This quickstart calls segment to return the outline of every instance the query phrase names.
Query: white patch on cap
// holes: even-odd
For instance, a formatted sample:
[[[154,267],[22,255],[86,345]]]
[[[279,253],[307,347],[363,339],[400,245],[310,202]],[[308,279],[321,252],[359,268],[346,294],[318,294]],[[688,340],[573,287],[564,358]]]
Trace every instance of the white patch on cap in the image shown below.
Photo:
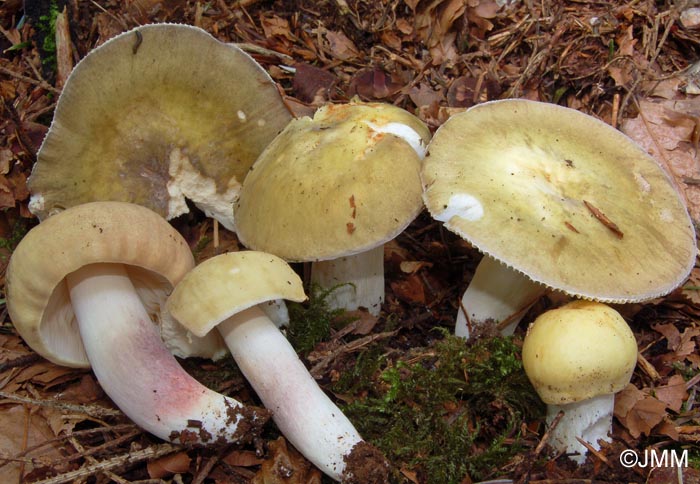
[[[457,216],[468,221],[476,221],[482,218],[484,214],[484,210],[482,204],[474,196],[467,194],[453,194],[450,198],[446,208],[440,213],[434,216],[435,219],[442,222],[448,222],[452,217]]]
[[[398,122],[393,122],[382,125],[378,125],[368,121],[364,121],[374,132],[391,134],[400,138],[407,142],[416,152],[421,160],[424,158],[426,153],[426,148],[422,138],[419,133],[409,126]]]
[[[651,190],[651,186],[649,182],[639,173],[638,172],[634,172],[634,178],[637,184],[641,191],[645,193],[649,193]]]
[[[240,121],[242,122],[246,122],[247,120],[247,116],[245,112],[241,110],[239,110],[238,112],[237,110],[237,115]]]
[[[660,213],[660,217],[663,222],[665,222],[670,223],[674,221],[674,217],[672,211],[668,209],[662,209]]]
[[[45,200],[43,194],[39,193],[31,195],[30,200],[28,206],[30,212],[35,214],[44,210],[45,206]]]
[[[196,169],[182,150],[176,148],[170,153],[169,162],[169,174],[171,178],[167,183],[169,197],[167,220],[171,219],[189,211],[185,198],[190,200],[209,217],[217,219],[229,231],[234,231],[233,214],[233,204],[241,187],[236,179],[232,178],[228,183],[225,191],[219,192],[215,180],[205,176]]]

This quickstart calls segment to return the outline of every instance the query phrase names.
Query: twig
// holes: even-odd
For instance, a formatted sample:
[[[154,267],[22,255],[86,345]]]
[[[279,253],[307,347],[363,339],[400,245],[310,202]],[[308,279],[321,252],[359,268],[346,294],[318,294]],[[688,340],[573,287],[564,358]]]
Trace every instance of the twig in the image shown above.
[[[93,465],[99,464],[99,461],[87,452],[85,450],[83,446],[78,442],[76,438],[71,436],[68,440],[78,452],[80,457],[84,457],[86,461]],[[128,481],[115,474],[109,470],[106,470],[101,472],[112,481],[121,484],[128,484]]]
[[[543,435],[542,438],[534,450],[534,454],[533,459],[539,455],[548,441],[552,432],[555,430],[564,415],[564,411],[559,411]]]
[[[661,376],[652,364],[645,358],[641,352],[638,352],[637,357],[637,363],[646,374],[655,382],[660,380]]]
[[[391,331],[374,334],[371,334],[353,341],[341,347],[334,350],[324,357],[310,369],[310,374],[315,377],[318,377],[332,360],[344,353],[350,353],[359,349],[375,341],[391,337],[397,334],[398,331]]]
[[[37,353],[29,353],[19,357],[0,363],[0,373],[4,372],[9,369],[13,368],[27,365],[41,359]]]
[[[30,398],[6,392],[0,391],[0,398],[3,398],[20,403],[51,407],[67,411],[84,414],[88,415],[95,418],[113,417],[124,416],[121,411],[95,405],[76,405],[58,401],[48,400],[42,400]]]
[[[2,73],[23,81],[36,85],[51,92],[55,94],[60,94],[61,91],[52,86],[43,80],[37,80],[30,77],[19,74],[11,70],[4,67],[0,66],[0,73]]]
[[[236,46],[242,50],[248,53],[256,54],[264,56],[281,58],[279,59],[289,63],[293,63],[295,62],[294,58],[286,54],[262,47],[255,44],[249,43],[231,43]]]
[[[584,440],[577,436],[576,438],[580,444],[581,443],[584,447],[586,447],[589,452],[594,455],[603,462],[607,465],[610,466],[610,464],[607,458],[590,444]]]
[[[180,448],[169,444],[155,445],[142,450],[134,451],[116,456],[110,459],[93,464],[74,471],[61,474],[45,480],[37,481],[31,484],[60,484],[77,481],[79,479],[92,476],[98,473],[117,468],[124,465],[134,464],[149,459],[154,459],[177,451]]]

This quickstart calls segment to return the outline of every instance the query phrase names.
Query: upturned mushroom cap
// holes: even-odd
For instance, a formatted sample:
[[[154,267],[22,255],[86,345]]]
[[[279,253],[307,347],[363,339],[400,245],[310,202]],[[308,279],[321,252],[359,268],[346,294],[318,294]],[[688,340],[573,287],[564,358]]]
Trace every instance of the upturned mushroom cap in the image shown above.
[[[165,310],[168,314],[197,336],[203,337],[224,320],[250,307],[270,301],[282,299],[300,302],[306,299],[301,279],[286,262],[274,255],[255,251],[243,251],[223,254],[211,258],[201,263],[184,277],[175,288],[166,303]]]
[[[352,103],[344,105],[327,105],[319,109],[312,119],[307,117],[294,120],[269,145],[254,164],[243,185],[235,208],[236,230],[242,243],[252,249],[273,253],[289,261],[306,261],[327,260],[359,253],[378,246],[395,237],[415,218],[422,208],[419,172],[425,146],[430,138],[429,130],[418,118],[394,105]]]
[[[530,326],[523,344],[522,358],[525,372],[542,400],[547,404],[562,405],[618,392],[628,384],[637,361],[637,347],[635,337],[626,322],[619,313],[605,304],[578,300],[541,314]]]
[[[183,237],[159,215],[142,206],[121,202],[95,202],[77,206],[50,217],[27,233],[13,253],[6,274],[6,291],[8,311],[13,324],[28,345],[45,358],[63,366],[90,367],[81,339],[64,279],[67,274],[91,263],[120,263],[125,265],[128,273],[149,313],[156,313],[158,308],[172,288],[195,264],[192,255]]]
[[[202,29],[186,25],[151,24],[120,34],[92,51],[78,64],[69,77],[57,104],[52,125],[38,153],[38,159],[28,183],[32,196],[30,209],[42,219],[58,209],[96,200],[127,201],[147,206],[169,220],[187,211],[185,198],[189,198],[206,213],[232,230],[232,206],[243,179],[258,155],[291,118],[272,79],[251,57],[234,45],[221,43]]]
[[[682,283],[694,265],[696,254],[695,232],[685,205],[666,174],[654,159],[628,138],[607,124],[577,111],[555,105],[525,100],[505,100],[481,104],[450,118],[434,135],[422,171],[425,204],[433,217],[489,255],[536,281],[577,296],[608,302],[642,301],[666,294]]]

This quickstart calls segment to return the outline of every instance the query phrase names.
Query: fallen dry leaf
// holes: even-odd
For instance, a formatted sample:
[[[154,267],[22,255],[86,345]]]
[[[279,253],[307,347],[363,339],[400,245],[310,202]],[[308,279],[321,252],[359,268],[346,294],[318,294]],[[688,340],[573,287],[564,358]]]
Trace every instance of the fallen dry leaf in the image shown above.
[[[302,456],[293,447],[289,446],[284,438],[280,437],[268,445],[270,455],[262,464],[260,471],[256,474],[252,481],[252,484],[321,484],[321,474],[319,470],[315,468]]]
[[[264,460],[257,456],[254,451],[248,451],[234,450],[221,459],[228,464],[233,466],[246,467],[256,466],[261,464]]]
[[[688,396],[686,389],[686,383],[684,379],[681,375],[674,375],[669,379],[667,384],[656,388],[654,392],[657,399],[666,404],[667,407],[675,412],[680,412],[682,404],[687,398]]]
[[[331,53],[334,58],[345,61],[360,58],[360,52],[352,41],[341,31],[326,31],[326,38],[329,43]]]
[[[382,69],[377,67],[359,70],[352,79],[348,88],[348,95],[351,96],[357,95],[364,100],[370,100],[383,99],[398,91],[403,87],[401,82],[393,77]]]
[[[147,467],[148,473],[151,479],[159,479],[176,474],[180,474],[188,471],[190,465],[191,459],[186,452],[178,452],[148,462]]]
[[[426,304],[426,298],[424,285],[420,278],[417,274],[411,274],[397,281],[391,282],[390,287],[397,298],[405,302],[415,304]]]
[[[53,440],[54,435],[44,419],[38,415],[30,415],[25,406],[17,405],[0,407],[0,447],[0,455],[18,458],[8,461],[4,461],[0,469],[0,482],[7,483],[23,482],[20,477],[21,462],[25,462],[24,474],[31,472],[35,467],[49,465],[52,460],[63,458],[59,451],[60,443],[41,444]],[[20,455],[24,449],[38,446],[34,451]],[[35,461],[24,461],[29,458],[36,459]]]
[[[639,102],[639,114],[636,118],[625,119],[622,125],[622,131],[634,140],[655,158],[672,178],[681,193],[686,199],[691,216],[696,222],[700,221],[700,166],[698,162],[694,137],[700,122],[700,98],[682,102],[669,100],[657,102],[643,100]]]
[[[648,395],[631,384],[616,395],[615,404],[614,415],[633,437],[638,438],[641,434],[650,435],[652,429],[657,425],[662,422],[666,414],[666,405],[655,398]]]
[[[337,77],[328,71],[306,63],[300,63],[295,65],[295,73],[292,82],[292,87],[297,98],[303,102],[315,104],[320,104],[330,98],[330,90],[338,81]]]

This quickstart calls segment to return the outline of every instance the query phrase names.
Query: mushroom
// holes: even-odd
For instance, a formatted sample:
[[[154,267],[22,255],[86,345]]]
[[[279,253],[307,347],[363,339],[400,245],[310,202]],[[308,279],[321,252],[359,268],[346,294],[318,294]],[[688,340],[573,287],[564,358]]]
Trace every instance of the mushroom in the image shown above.
[[[50,217],[27,233],[13,253],[6,274],[7,308],[16,329],[30,347],[45,358],[59,365],[82,368],[91,366],[101,386],[117,406],[138,425],[154,435],[173,442],[207,444],[222,442],[245,442],[255,437],[269,416],[266,410],[249,407],[204,387],[184,371],[163,344],[152,318],[172,288],[194,265],[189,247],[179,233],[157,214],[141,206],[120,202],[94,202],[73,207]]]
[[[150,208],[169,220],[188,211],[186,198],[228,229],[233,229],[232,206],[244,176],[261,151],[289,121],[291,117],[272,79],[250,56],[234,45],[220,42],[201,29],[187,25],[153,24],[141,26],[116,36],[90,52],[72,71],[59,98],[51,127],[40,149],[28,183],[31,193],[30,210],[42,219],[57,210],[90,201],[111,200],[137,203]]]
[[[306,299],[300,278],[281,258],[263,252],[246,251],[222,254],[202,262],[179,282],[166,303],[165,314],[187,327],[193,334],[203,337],[216,327],[223,337],[241,371],[257,393],[266,408],[272,411],[272,417],[284,436],[308,459],[321,470],[335,480],[368,484],[385,482],[387,465],[380,453],[364,442],[350,421],[319,387],[302,362],[289,342],[260,307],[268,301],[286,299],[299,302]],[[360,477],[349,463],[353,453],[360,453],[365,460],[363,467],[368,467],[378,473],[375,477],[364,475]]]
[[[430,134],[427,128],[419,119],[402,109],[389,104],[353,102],[345,105],[326,105],[319,109],[312,119],[308,117],[293,120],[271,143],[256,161],[244,182],[234,209],[237,235],[243,244],[252,249],[272,253],[292,262],[312,262],[311,279],[323,288],[335,288],[329,301],[331,306],[351,310],[363,307],[378,316],[384,297],[384,270],[383,245],[401,232],[422,210],[419,170]]]
[[[695,263],[696,245],[694,228],[685,205],[669,178],[652,157],[623,134],[603,122],[575,110],[541,102],[513,99],[483,103],[451,117],[434,135],[421,173],[425,203],[431,215],[485,254],[463,296],[454,333],[468,337],[472,330],[490,320],[511,326],[503,331],[509,335],[526,310],[548,288],[600,302],[641,302],[669,293],[685,279]]]
[[[573,301],[561,307],[541,314],[529,327],[523,343],[522,356],[524,370],[540,397],[547,405],[547,421],[549,425],[562,410],[564,415],[550,434],[549,443],[557,452],[578,453],[571,458],[580,464],[585,460],[587,448],[577,440],[577,436],[587,442],[596,450],[600,449],[599,440],[610,441],[614,403],[614,395],[629,384],[637,359],[637,347],[635,337],[626,322],[618,312],[605,304],[587,301]]]

